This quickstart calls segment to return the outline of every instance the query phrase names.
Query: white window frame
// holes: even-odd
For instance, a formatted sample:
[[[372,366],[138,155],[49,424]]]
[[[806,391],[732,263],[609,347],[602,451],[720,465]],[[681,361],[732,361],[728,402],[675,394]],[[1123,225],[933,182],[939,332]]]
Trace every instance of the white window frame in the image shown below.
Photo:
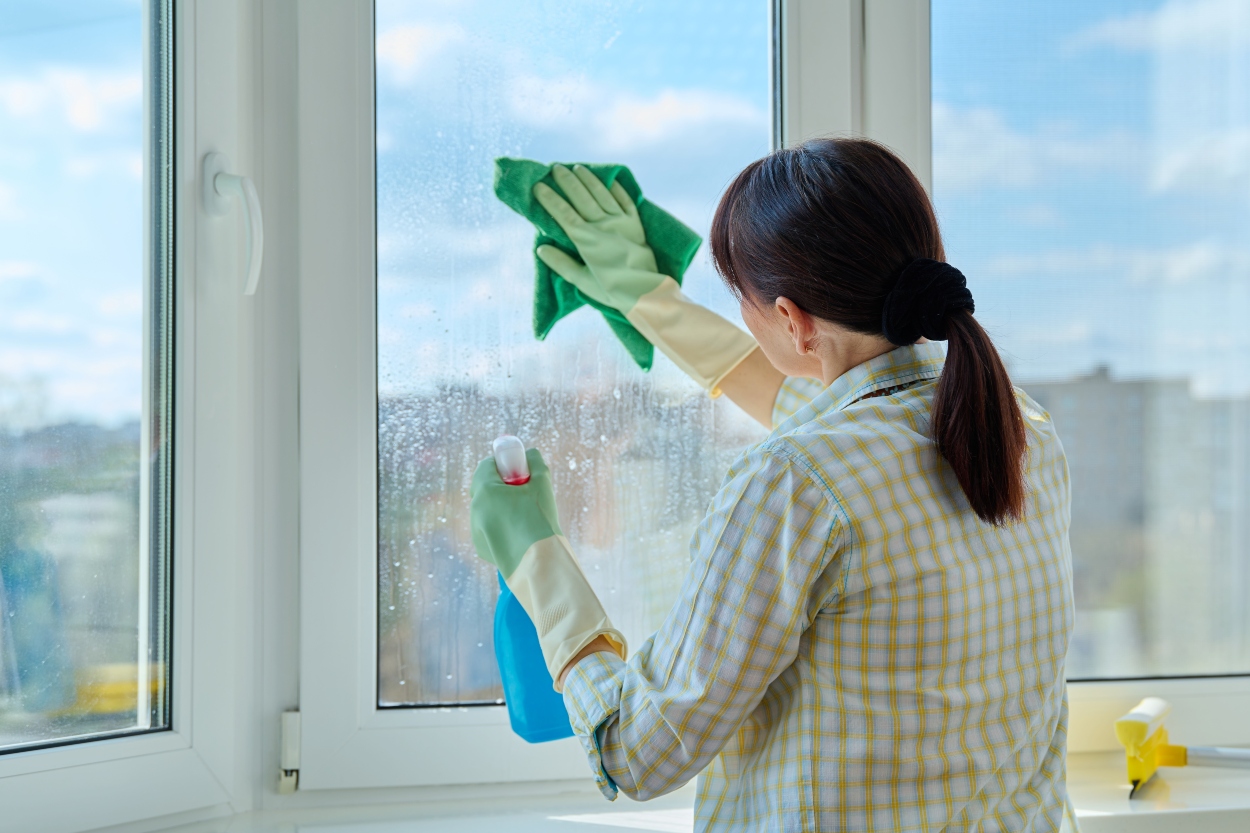
[[[300,707],[302,718],[300,790],[589,779],[587,764],[574,739],[530,746],[510,733],[504,708],[378,709],[376,703],[376,322],[373,7],[369,0],[303,0],[298,7],[300,302],[300,562]],[[894,148],[932,188],[929,0],[774,0],[775,135],[783,145],[827,134],[870,136]],[[1250,678],[1072,684],[1070,750],[1117,750],[1110,724],[1143,696],[1155,694],[1172,698],[1174,733],[1192,743],[1250,743],[1250,715],[1235,706],[1250,690]]]
[[[257,791],[244,698],[254,677],[256,608],[249,596],[259,537],[254,501],[257,468],[254,437],[260,385],[252,356],[256,343],[259,299],[245,299],[241,290],[242,235],[240,222],[207,219],[199,206],[199,162],[208,150],[226,152],[236,172],[254,175],[250,45],[260,8],[248,0],[176,0],[174,7],[174,95],[175,211],[173,481],[171,730],[1,755],[0,765],[0,828],[68,833],[162,817],[182,821],[249,809]]]

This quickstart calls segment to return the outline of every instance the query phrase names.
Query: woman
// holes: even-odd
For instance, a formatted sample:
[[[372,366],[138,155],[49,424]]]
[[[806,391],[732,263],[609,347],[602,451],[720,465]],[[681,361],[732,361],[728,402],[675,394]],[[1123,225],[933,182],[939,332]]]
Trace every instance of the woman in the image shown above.
[[[1048,416],[1011,382],[990,339],[972,315],[975,306],[961,274],[946,263],[934,211],[918,179],[887,149],[864,140],[826,139],[774,153],[748,166],[727,189],[712,223],[712,256],[757,343],[681,295],[672,279],[657,274],[629,199],[583,170],[557,172],[564,198],[540,185],[535,194],[578,246],[584,266],[552,249],[539,255],[586,294],[620,309],[653,342],[714,393],[719,388],[773,431],[733,465],[692,542],[693,562],[678,601],[657,633],[625,662],[623,642],[587,588],[560,533],[545,467],[531,451],[534,478],[526,488],[504,487],[485,460],[474,487],[473,521],[479,553],[511,571],[542,637],[544,652],[603,793],[644,799],[671,791],[701,772],[695,816],[699,830],[1056,830],[1068,815],[1065,785],[1066,704],[1064,662],[1072,625],[1068,476],[1063,452]]]

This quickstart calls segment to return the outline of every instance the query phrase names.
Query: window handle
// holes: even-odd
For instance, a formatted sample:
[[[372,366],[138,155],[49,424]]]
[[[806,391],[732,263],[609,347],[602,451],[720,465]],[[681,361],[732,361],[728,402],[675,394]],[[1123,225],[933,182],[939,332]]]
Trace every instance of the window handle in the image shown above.
[[[243,294],[249,296],[254,294],[258,286],[263,258],[264,239],[262,210],[255,186],[249,177],[228,173],[229,161],[223,153],[211,152],[205,155],[203,162],[202,195],[206,214],[216,217],[225,216],[229,211],[232,197],[237,196],[242,204],[247,235],[246,242],[247,268]]]

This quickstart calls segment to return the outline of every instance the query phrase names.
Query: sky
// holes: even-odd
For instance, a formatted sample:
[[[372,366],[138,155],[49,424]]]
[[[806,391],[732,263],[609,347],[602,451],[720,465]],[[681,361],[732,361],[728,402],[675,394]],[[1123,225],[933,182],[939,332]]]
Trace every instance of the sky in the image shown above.
[[[20,2],[0,0],[0,429],[14,430],[70,418],[113,425],[138,417],[142,365],[142,137],[141,6],[137,0],[95,0]]]
[[[1189,379],[1198,396],[1245,395],[1250,389],[1250,334],[1245,325],[1250,308],[1250,245],[1250,6],[1241,0],[1119,0],[1004,3],[983,0],[933,0],[934,193],[950,260],[967,274],[982,320],[995,336],[1017,380],[1066,378],[1105,363],[1116,377]]]
[[[1250,7],[1239,0],[1115,0],[1000,3],[993,0],[933,0],[934,196],[952,261],[967,274],[979,311],[1019,382],[1070,378],[1106,364],[1117,378],[1187,378],[1201,397],[1250,393],[1246,226],[1250,178]],[[590,311],[560,322],[546,345],[527,333],[530,285],[529,226],[492,199],[489,160],[502,153],[552,160],[620,161],[632,165],[646,194],[704,235],[719,192],[740,167],[768,150],[767,8],[764,2],[654,4],[645,2],[531,3],[519,9],[498,0],[408,3],[385,0],[378,5],[380,390],[399,393],[461,379],[505,390],[514,384],[596,386],[637,376]],[[710,268],[704,248],[688,278],[689,293],[734,318],[734,305]],[[686,384],[661,360],[651,383],[681,392]]]
[[[604,390],[643,380],[597,314],[585,309],[560,322],[545,343],[535,342],[530,328],[533,285],[532,226],[498,202],[491,191],[494,158],[505,155],[552,161],[607,161],[628,163],[648,197],[704,234],[719,193],[738,169],[769,150],[768,5],[760,0],[623,1],[514,3],[503,0],[410,3],[381,0],[378,9],[379,386],[382,395],[427,390],[449,383],[471,383],[504,393],[517,385]],[[736,317],[736,307],[711,270],[704,248],[685,282],[691,295]],[[663,359],[646,381],[679,394],[690,392],[689,381]]]
[[[1250,186],[1250,7],[1238,0],[933,1],[934,193],[951,260],[967,274],[979,308],[1018,380],[1067,378],[1106,363],[1118,377],[1189,377],[1199,395],[1241,395],[1250,391],[1246,229]],[[505,153],[551,160],[619,161],[631,165],[648,196],[703,234],[721,189],[744,164],[769,150],[767,4],[761,0],[589,0],[585,2],[478,0],[378,1],[379,384],[384,395],[466,380],[503,389],[512,384],[605,387],[641,378],[592,311],[582,311],[561,322],[545,344],[528,333],[532,269],[529,226],[493,199],[490,160]],[[142,251],[140,3],[135,0],[0,2],[0,429],[71,418],[116,423],[136,416],[140,392]],[[734,318],[736,307],[711,270],[704,248],[687,278],[689,294]],[[689,386],[661,359],[649,383],[682,394]]]

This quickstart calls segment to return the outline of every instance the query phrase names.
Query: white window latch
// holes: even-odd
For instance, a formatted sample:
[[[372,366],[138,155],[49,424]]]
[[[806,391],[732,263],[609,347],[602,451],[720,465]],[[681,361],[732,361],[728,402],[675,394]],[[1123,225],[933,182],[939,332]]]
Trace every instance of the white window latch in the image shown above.
[[[283,794],[292,794],[298,787],[300,756],[301,715],[299,711],[286,711],[281,714],[280,765],[278,793]]]
[[[237,196],[242,204],[247,235],[247,268],[243,294],[250,296],[254,294],[258,285],[263,257],[264,240],[262,211],[256,189],[250,177],[228,173],[229,161],[223,153],[209,152],[203,158],[202,197],[204,209],[209,216],[219,217],[228,214],[232,197]]]

